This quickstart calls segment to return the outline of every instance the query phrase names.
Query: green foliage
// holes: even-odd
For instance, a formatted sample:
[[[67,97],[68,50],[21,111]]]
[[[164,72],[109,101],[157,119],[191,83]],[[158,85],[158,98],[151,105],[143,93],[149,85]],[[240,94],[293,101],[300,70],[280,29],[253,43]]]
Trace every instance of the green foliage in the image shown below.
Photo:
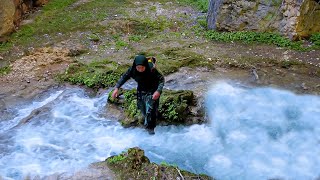
[[[103,61],[96,61],[91,63],[87,65],[87,64],[80,63],[72,64],[66,69],[65,73],[57,75],[58,80],[64,82],[69,82],[73,84],[84,85],[91,88],[101,88],[110,87],[114,86],[120,77],[121,75],[125,70],[126,66],[120,66],[115,63],[110,61],[105,60]]]
[[[270,33],[252,32],[248,32],[244,31],[240,32],[222,32],[212,31],[213,30],[205,32],[205,36],[209,39],[217,41],[226,42],[237,41],[247,43],[255,43],[255,42],[267,44],[272,44],[276,45],[280,47],[284,47],[297,50],[302,50],[302,51],[310,49],[311,48],[308,48],[302,47],[302,41],[295,41],[297,42],[291,41],[291,40],[276,33]]]
[[[162,109],[162,115],[164,118],[165,119],[170,119],[172,121],[177,121],[179,117],[178,115],[179,115],[177,111],[176,113],[176,108],[179,104],[176,102],[168,102],[163,105],[164,106],[168,107],[166,109]]]
[[[319,47],[320,45],[320,33],[316,33],[314,34],[310,37],[311,43],[312,41],[314,45]]]
[[[162,55],[163,55],[163,59],[162,60],[157,62],[157,65],[163,74],[165,75],[178,71],[179,68],[184,67],[192,67],[203,66],[211,68],[214,68],[212,64],[205,63],[207,62],[207,61],[205,57],[188,49],[190,47],[185,47],[183,48],[170,48],[164,51]]]
[[[122,40],[118,40],[117,42],[116,40],[116,49],[120,49],[124,47],[128,46],[128,43]]]
[[[104,32],[104,27],[97,22],[104,20],[108,15],[112,13],[116,13],[121,8],[112,8],[115,7],[119,7],[119,1],[123,4],[125,4],[126,0],[111,0],[107,2],[107,4],[105,0],[97,0],[75,6],[71,5],[78,0],[50,0],[42,9],[41,14],[35,18],[34,22],[20,27],[19,31],[16,32],[9,36],[9,42],[11,43],[0,44],[0,51],[4,51],[12,47],[12,44],[26,46],[30,45],[35,46],[40,46],[44,43],[47,43],[49,37],[51,41],[60,41],[61,39],[69,37],[70,33],[74,33],[76,31],[85,31],[89,30],[93,32]],[[88,39],[95,41],[99,40],[99,37],[92,35]],[[112,9],[112,11],[106,11],[105,8]]]
[[[132,35],[130,36],[129,37],[129,41],[138,42],[142,39],[144,38],[140,35]]]
[[[137,107],[136,90],[132,89],[134,90],[129,90],[125,92],[124,93],[123,95],[125,99],[124,103],[124,107],[126,115],[131,118],[138,118],[139,114],[140,116],[140,112],[137,108]]]
[[[96,42],[100,41],[100,36],[97,34],[93,33],[93,34],[88,35],[88,39],[92,41]]]
[[[190,4],[197,7],[197,8],[203,12],[207,12],[208,10],[209,4],[209,0],[177,0],[177,1],[185,4],[190,5]]]
[[[150,34],[150,32],[157,32],[162,31],[170,27],[171,23],[166,17],[160,16],[155,20],[148,18],[143,19],[140,23],[136,25],[136,29],[135,30],[137,34],[142,35],[147,34],[145,33]]]
[[[43,7],[43,11],[47,12],[50,11],[60,10],[66,7],[75,2],[77,1],[75,0],[52,0],[47,3],[49,4],[47,4]]]
[[[207,24],[206,18],[202,17],[203,18],[198,18],[197,20],[199,24],[201,27],[206,29],[208,25]]]
[[[8,42],[0,42],[0,52],[3,52],[7,50],[12,47],[12,43]]]
[[[296,61],[290,60],[292,61],[280,61],[279,63],[280,67],[288,69],[289,68],[295,65],[299,65],[303,66],[304,64],[302,62]]]
[[[169,122],[177,122],[182,121],[187,117],[188,113],[188,106],[192,105],[193,101],[193,92],[191,91],[164,91],[160,100],[159,111],[163,119],[164,119]]]
[[[122,154],[118,154],[120,155],[113,156],[107,159],[108,163],[112,164],[116,163],[120,161],[124,161],[122,160],[127,159],[125,158],[127,157]]]
[[[175,164],[170,164],[164,161],[163,160],[160,164],[161,166],[172,167],[179,167]]]
[[[4,66],[6,67],[1,67],[0,70],[0,76],[5,75],[9,73],[11,69],[9,66]]]

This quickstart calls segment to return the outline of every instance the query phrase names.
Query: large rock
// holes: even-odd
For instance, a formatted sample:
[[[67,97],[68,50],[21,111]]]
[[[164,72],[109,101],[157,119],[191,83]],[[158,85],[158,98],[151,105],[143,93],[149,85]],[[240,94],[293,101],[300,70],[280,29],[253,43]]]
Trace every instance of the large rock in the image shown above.
[[[14,29],[14,23],[13,25],[15,10],[15,6],[12,0],[1,0],[0,13],[0,37],[3,35],[5,35],[13,31]]]
[[[297,21],[296,31],[297,35],[295,36],[300,37],[305,37],[315,32],[320,32],[320,1],[318,0],[318,2],[309,0],[310,1],[305,1],[305,3],[303,3],[300,9],[300,16],[298,16]]]
[[[12,32],[16,26],[19,26],[24,14],[25,14],[35,7],[42,6],[48,2],[50,0],[0,0],[0,5],[1,3],[0,10],[0,37],[8,34]]]
[[[192,91],[188,90],[181,90],[177,91],[173,90],[164,90],[160,98],[159,111],[157,122],[157,124],[162,125],[177,125],[182,124],[186,125],[199,124],[204,123],[206,120],[204,116],[204,109],[198,105],[196,100]],[[111,98],[112,90],[110,93],[108,99],[108,111],[115,113],[116,111],[112,109],[116,109],[119,115],[115,115],[116,119],[120,119],[120,123],[125,127],[138,126],[142,126],[144,121],[142,116],[140,112],[137,108],[136,94],[136,90],[122,90],[118,93],[123,94],[123,99],[115,99]],[[116,107],[123,107],[119,108]]]
[[[144,155],[144,151],[137,147],[133,148],[129,148],[127,151],[115,156],[112,156],[106,159],[105,161],[92,164],[93,167],[99,167],[97,168],[105,167],[112,170],[116,176],[115,180],[116,179],[128,179],[133,180],[152,179],[167,180],[184,179],[189,180],[193,179],[204,180],[213,180],[213,178],[209,176],[202,174],[195,174],[187,171],[181,170],[178,167],[164,163],[159,165],[155,163],[150,162],[150,160]]]
[[[209,29],[214,29],[222,31],[248,31],[271,32],[279,32],[282,34],[287,36],[292,39],[296,39],[302,37],[307,37],[316,32],[320,32],[320,8],[319,1],[313,0],[262,0],[258,1],[246,0],[235,1],[225,0],[210,0],[210,2],[207,20]]]

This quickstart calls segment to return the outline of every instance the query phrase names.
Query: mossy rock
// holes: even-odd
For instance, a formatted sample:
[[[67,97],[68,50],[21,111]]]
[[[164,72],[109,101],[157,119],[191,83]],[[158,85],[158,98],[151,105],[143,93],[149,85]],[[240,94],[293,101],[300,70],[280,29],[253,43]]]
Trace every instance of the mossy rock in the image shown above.
[[[166,125],[191,124],[203,122],[203,114],[201,110],[195,114],[190,111],[191,107],[195,107],[197,103],[196,102],[193,92],[189,90],[178,90],[180,91],[172,90],[164,90],[160,98],[159,111],[158,117],[157,124]],[[125,90],[119,89],[119,99],[114,99],[111,97],[112,91],[109,93],[108,102],[122,107],[126,118],[120,120],[121,124],[125,127],[138,126],[143,126],[143,117],[139,110],[137,109],[136,90]],[[195,121],[194,119],[198,119]]]
[[[160,114],[160,119],[161,119],[166,122],[166,121],[172,123],[179,123],[179,122],[183,123],[185,119],[187,119],[190,114],[189,106],[195,106],[195,102],[193,92],[189,90],[181,90],[177,91],[169,90],[165,90],[162,95],[161,99],[160,100],[159,110]]]
[[[120,65],[115,62],[107,60],[102,60],[100,61],[96,61],[86,64],[79,62],[71,64],[69,66],[64,73],[57,75],[57,79],[61,82],[68,82],[72,84],[84,85],[90,88],[96,89],[109,87],[113,87],[116,83],[120,77],[126,70],[129,67],[126,65]]]
[[[182,179],[182,177],[185,179],[192,179],[209,180],[214,179],[206,175],[199,175],[195,174],[182,170],[175,166],[164,164],[159,165],[154,163],[151,163],[149,159],[144,155],[144,151],[137,147],[129,148],[127,151],[115,156],[112,156],[106,159],[105,161],[93,164],[95,166],[106,166],[113,171],[116,175],[118,179],[131,179],[135,180],[146,179]]]

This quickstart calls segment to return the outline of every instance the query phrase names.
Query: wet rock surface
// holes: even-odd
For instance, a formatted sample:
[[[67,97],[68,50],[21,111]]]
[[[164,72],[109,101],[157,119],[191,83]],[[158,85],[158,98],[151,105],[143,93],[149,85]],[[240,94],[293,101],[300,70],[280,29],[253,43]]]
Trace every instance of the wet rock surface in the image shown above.
[[[188,125],[206,123],[206,118],[204,115],[203,103],[198,103],[194,95],[193,91],[189,90],[163,90],[162,94],[160,98],[159,108],[159,112],[157,120],[157,125]],[[122,88],[119,92],[121,99],[113,99],[110,95],[112,91],[109,93],[107,109],[108,112],[106,116],[113,118],[113,117],[117,117],[118,119],[124,127],[139,126],[143,127],[144,119],[140,112],[136,106],[136,90],[122,90]],[[113,116],[110,115],[112,111]]]
[[[307,37],[314,33],[319,32],[320,24],[312,20],[319,18],[319,2],[312,0],[295,1],[289,0],[280,1],[282,0],[268,1],[249,1],[245,0],[237,1],[211,0],[210,3],[208,15],[208,24],[210,29],[233,31],[258,31],[262,32],[275,31],[287,36],[291,39],[295,39]]]
[[[54,78],[55,74],[63,72],[74,61],[87,63],[99,59],[107,59],[122,64],[131,64],[133,55],[138,52],[147,52],[157,57],[160,69],[166,70],[170,68],[169,64],[174,61],[180,63],[173,73],[167,73],[166,78],[165,88],[172,90],[191,90],[197,100],[190,109],[190,113],[197,113],[201,107],[205,94],[212,83],[222,80],[239,82],[249,86],[270,86],[284,89],[288,89],[301,94],[320,94],[320,80],[319,75],[320,69],[319,50],[304,52],[289,50],[272,46],[256,44],[251,45],[238,43],[221,43],[211,42],[193,34],[189,35],[175,25],[159,37],[147,39],[141,42],[135,42],[128,48],[117,49],[113,46],[105,45],[111,41],[108,36],[109,30],[105,30],[105,32],[99,41],[94,41],[90,38],[82,41],[82,38],[91,34],[90,30],[83,32],[72,32],[67,39],[55,40],[50,37],[48,41],[43,44],[36,44],[44,47],[36,50],[33,46],[24,48],[14,47],[11,51],[0,54],[0,64],[11,63],[12,71],[9,75],[0,76],[0,116],[9,119],[15,114],[6,108],[42,94],[51,88],[60,86]],[[165,4],[145,2],[135,2],[141,12],[137,13],[133,8],[127,8],[128,15],[115,14],[98,23],[104,25],[115,24],[121,26],[114,29],[128,32],[128,23],[120,24],[126,16],[141,18],[148,14],[153,18],[162,15],[168,18],[178,17],[176,22],[185,21],[190,24],[194,24],[198,14],[194,9],[184,7],[177,10],[176,6],[170,2]],[[134,161],[134,165],[127,164],[127,166],[140,168],[147,164],[148,175],[165,179],[172,178],[182,178],[178,170],[174,168],[168,171],[174,171],[174,177],[167,173],[167,167],[160,167],[151,163],[142,156],[139,150],[134,150],[139,158]],[[47,179],[112,179],[113,175],[105,172],[110,170],[103,165],[92,169],[80,171],[72,175],[61,174],[48,176]],[[109,109],[107,116],[117,120],[125,117],[122,110],[117,106]],[[188,62],[202,61],[205,65],[189,67]],[[72,8],[76,8],[91,1],[83,0],[75,4]],[[30,116],[46,111],[45,107],[43,109],[34,111]],[[171,30],[176,33],[175,36],[166,36]],[[173,56],[165,52],[172,52],[177,53]],[[21,123],[27,123],[29,116]],[[181,172],[185,179],[189,176]],[[129,38],[127,33],[124,38]],[[200,57],[193,54],[202,56],[198,59],[194,59]],[[119,167],[124,165],[119,163]],[[190,176],[198,178],[198,176]]]
[[[205,175],[201,175],[195,174],[182,170],[177,167],[167,164],[159,164],[151,163],[149,159],[144,155],[144,151],[137,147],[133,147],[135,148],[130,148],[125,152],[121,154],[107,158],[106,161],[94,164],[94,166],[100,167],[104,167],[104,166],[108,167],[116,173],[116,179],[149,179],[149,178],[165,180],[166,179],[184,179],[189,180],[193,179],[208,180],[214,179]]]

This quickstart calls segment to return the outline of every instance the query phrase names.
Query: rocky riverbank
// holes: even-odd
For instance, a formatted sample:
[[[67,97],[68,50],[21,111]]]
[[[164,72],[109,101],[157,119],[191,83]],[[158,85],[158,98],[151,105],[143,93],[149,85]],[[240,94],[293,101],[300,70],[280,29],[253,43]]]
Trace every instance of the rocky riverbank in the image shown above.
[[[165,88],[171,90],[191,90],[198,103],[194,105],[195,109],[202,107],[204,95],[212,83],[221,80],[237,81],[249,86],[269,86],[289,90],[303,94],[320,94],[320,50],[315,50],[304,52],[281,48],[271,45],[235,43],[221,43],[210,41],[197,32],[205,30],[199,25],[205,15],[190,7],[169,1],[141,1],[129,0],[120,5],[118,1],[111,1],[107,4],[101,1],[82,1],[75,6],[71,5],[64,8],[71,13],[53,11],[57,15],[57,19],[50,13],[39,15],[39,20],[28,26],[35,34],[28,35],[24,29],[8,38],[14,45],[0,52],[0,64],[9,70],[1,70],[0,83],[0,108],[1,120],[6,120],[13,116],[8,108],[16,104],[39,96],[50,88],[65,86],[69,83],[91,89],[95,94],[113,86],[125,68],[130,65],[135,54],[142,53],[156,57],[159,69],[164,73],[166,81]],[[86,173],[80,172],[72,178],[80,178],[87,177]],[[174,169],[175,177],[181,177],[178,170]],[[50,24],[41,24],[42,21],[50,21]],[[85,24],[81,24],[81,19],[87,20]],[[62,22],[60,15],[67,19]],[[162,169],[152,164],[152,168]],[[71,21],[68,17],[72,17],[75,22]],[[110,115],[119,118],[116,114]],[[66,24],[68,20],[73,23]],[[64,27],[59,27],[60,23]]]

